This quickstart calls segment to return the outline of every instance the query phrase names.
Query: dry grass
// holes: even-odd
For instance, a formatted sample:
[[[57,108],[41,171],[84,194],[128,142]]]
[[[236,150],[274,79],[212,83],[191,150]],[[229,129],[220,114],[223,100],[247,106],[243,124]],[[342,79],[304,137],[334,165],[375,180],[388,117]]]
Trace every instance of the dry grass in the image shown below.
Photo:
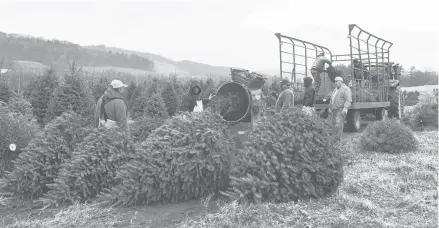
[[[51,216],[37,215],[31,216],[34,218],[30,218],[18,220],[3,227],[10,228],[44,228],[67,227],[94,227],[98,228],[109,227],[116,227],[122,221],[120,216],[116,214],[114,210],[110,208],[104,209],[100,208],[95,205],[80,204],[76,204],[61,210]]]
[[[346,165],[345,170],[345,180],[336,196],[325,199],[306,202],[279,204],[240,205],[234,202],[230,203],[220,203],[217,211],[208,209],[210,199],[205,199],[202,203],[207,208],[194,216],[182,216],[176,219],[181,221],[169,221],[169,216],[162,221],[145,221],[148,215],[139,213],[133,209],[128,213],[121,209],[104,209],[94,205],[77,204],[54,212],[41,215],[15,217],[15,221],[2,225],[9,228],[28,227],[54,228],[59,227],[186,227],[226,227],[230,228],[263,227],[271,228],[284,227],[388,227],[437,227],[438,204],[437,179],[438,162],[437,158],[438,132],[417,132],[416,136],[420,143],[418,151],[404,154],[391,154],[363,152],[356,146],[358,138],[354,138],[340,146],[340,151],[344,156]],[[7,202],[2,198],[1,202]]]

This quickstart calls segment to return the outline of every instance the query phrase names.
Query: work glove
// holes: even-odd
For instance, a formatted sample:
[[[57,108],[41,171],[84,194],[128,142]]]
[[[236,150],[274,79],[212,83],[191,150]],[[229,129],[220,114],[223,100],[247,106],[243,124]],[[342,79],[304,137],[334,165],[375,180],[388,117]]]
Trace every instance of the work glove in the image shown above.
[[[215,95],[215,93],[212,93],[210,94],[208,99],[211,100]]]
[[[345,107],[342,111],[343,116],[344,115],[347,115],[348,109],[346,108]]]

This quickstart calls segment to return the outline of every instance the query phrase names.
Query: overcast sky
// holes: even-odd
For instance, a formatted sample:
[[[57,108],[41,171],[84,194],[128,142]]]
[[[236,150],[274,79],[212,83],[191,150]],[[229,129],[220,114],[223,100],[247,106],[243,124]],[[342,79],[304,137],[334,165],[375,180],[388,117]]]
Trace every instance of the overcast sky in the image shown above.
[[[394,43],[391,52],[391,60],[403,64],[407,70],[412,65],[420,69],[439,70],[439,26],[437,22],[437,1],[430,0],[402,1],[368,0],[363,1],[341,0],[306,0],[265,0],[220,0],[216,1],[204,0],[172,0],[112,1],[82,1],[0,0],[0,31],[8,33],[17,33],[52,39],[66,40],[82,45],[94,45],[98,44],[154,53],[176,60],[190,60],[215,65],[239,67],[254,70],[278,70],[279,63],[278,42],[274,34],[278,32],[328,47],[335,54],[349,54],[348,24],[353,23],[376,35]]]

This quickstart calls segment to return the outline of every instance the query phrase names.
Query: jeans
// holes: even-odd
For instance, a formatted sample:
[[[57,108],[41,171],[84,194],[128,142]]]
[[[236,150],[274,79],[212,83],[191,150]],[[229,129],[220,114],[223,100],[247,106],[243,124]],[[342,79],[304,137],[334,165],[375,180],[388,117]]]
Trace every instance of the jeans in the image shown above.
[[[332,118],[333,133],[336,139],[337,140],[341,140],[341,139],[343,132],[345,116],[342,112],[342,109],[333,109],[332,111],[331,120]]]
[[[315,108],[313,107],[303,106],[302,109],[302,111],[306,113],[306,114],[311,116],[316,114],[315,112]]]
[[[322,73],[314,69],[313,70],[312,68],[311,73],[314,79],[315,94],[318,94],[319,89],[321,85],[321,77],[320,74]]]
[[[107,129],[119,127],[118,126],[116,121],[113,121],[109,119],[106,120],[108,121],[100,120],[100,126],[107,128]]]

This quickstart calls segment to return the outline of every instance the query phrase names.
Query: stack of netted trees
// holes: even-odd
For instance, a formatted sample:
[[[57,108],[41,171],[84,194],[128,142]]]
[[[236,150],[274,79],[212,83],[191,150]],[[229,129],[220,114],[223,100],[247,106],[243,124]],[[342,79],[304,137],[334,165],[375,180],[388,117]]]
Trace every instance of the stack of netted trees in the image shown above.
[[[323,197],[335,192],[343,178],[342,160],[335,150],[333,137],[329,131],[330,127],[326,121],[314,116],[308,116],[299,109],[294,108],[268,118],[264,118],[258,126],[249,136],[249,143],[246,148],[239,151],[232,164],[230,189],[222,194],[248,202],[282,202],[295,201],[299,199],[305,199]]]
[[[119,167],[131,158],[131,154],[134,150],[133,145],[126,134],[116,129],[111,130],[90,128],[84,128],[81,124],[82,116],[71,111],[67,111],[46,125],[42,133],[31,141],[22,151],[23,151],[13,163],[14,165],[12,171],[8,172],[1,181],[1,189],[8,192],[17,197],[24,198],[39,199],[46,204],[61,203],[70,203],[78,200],[82,201],[92,199],[104,189],[109,188],[115,185],[114,176]]]
[[[375,122],[369,125],[365,130],[361,137],[361,145],[364,150],[369,151],[373,151],[391,153],[396,153],[412,151],[416,149],[418,145],[418,142],[411,129],[405,125],[393,119]]]
[[[82,128],[81,124],[81,116],[72,112],[66,112],[47,125],[41,135],[33,139],[22,151],[14,162],[14,167],[11,172],[7,173],[6,177],[2,181],[4,185],[3,188],[17,196],[25,198],[38,198],[48,191],[48,184],[51,184],[58,174],[58,171],[63,163],[70,159],[73,149],[85,136],[87,130]]]
[[[426,130],[438,130],[438,95],[436,91],[432,93],[424,96],[422,100],[417,103],[412,110],[410,110],[407,114],[403,116],[402,121],[407,125],[413,130],[419,131]]]
[[[230,165],[230,157],[234,147],[232,139],[225,134],[225,127],[221,122],[221,118],[217,115],[207,111],[199,113],[183,113],[168,120],[160,127],[154,130],[133,156],[132,160],[121,167],[117,174],[116,179],[119,184],[98,198],[103,201],[115,205],[129,206],[139,204],[152,204],[162,202],[178,202],[183,200],[196,199],[223,189],[227,188]]]
[[[42,134],[31,141],[14,163],[14,169],[1,180],[3,190],[8,190],[18,196],[37,199],[49,205],[82,201],[98,201],[113,205],[129,206],[182,201],[199,198],[220,191],[227,195],[245,199],[254,202],[268,201],[273,202],[283,202],[300,199],[323,197],[334,192],[342,181],[343,171],[340,157],[335,151],[333,138],[329,131],[328,123],[319,118],[306,115],[299,109],[292,109],[269,118],[265,117],[251,135],[248,147],[236,153],[234,142],[222,119],[217,113],[206,111],[199,113],[183,113],[166,120],[164,124],[151,132],[141,145],[133,144],[128,136],[121,132],[113,130],[82,128],[81,123],[82,116],[70,111],[64,113],[46,126]]]
[[[352,95],[355,96],[357,102],[374,102],[378,100],[378,89],[368,88],[357,87],[357,91]]]
[[[21,152],[28,144],[34,136],[35,137],[38,133],[38,125],[32,115],[32,110],[29,103],[21,98],[18,97],[10,99],[9,104],[0,101],[0,173],[0,178],[8,171],[10,171],[13,167],[13,160],[16,159]],[[12,151],[10,147],[10,146],[12,146]]]
[[[69,160],[61,164],[57,175],[52,184],[48,184],[49,190],[45,197],[41,200],[46,204],[59,203],[72,203],[76,201],[92,200],[105,189],[113,187],[116,183],[115,176],[120,167],[130,161],[135,151],[134,145],[127,135],[117,129],[109,129],[100,128],[91,130],[81,143],[79,143],[73,151]]]

